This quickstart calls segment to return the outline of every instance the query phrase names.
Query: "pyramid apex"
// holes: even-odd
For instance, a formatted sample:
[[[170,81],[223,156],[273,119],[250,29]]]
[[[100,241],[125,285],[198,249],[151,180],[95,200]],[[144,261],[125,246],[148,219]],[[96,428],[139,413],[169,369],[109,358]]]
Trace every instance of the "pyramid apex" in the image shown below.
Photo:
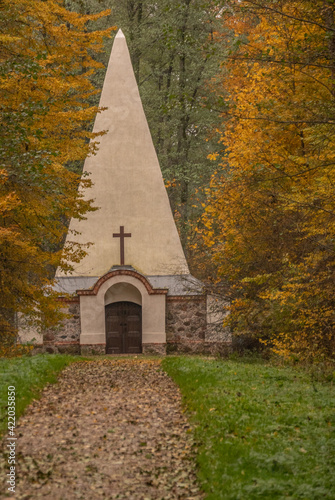
[[[125,38],[125,37],[121,29],[119,29],[116,35],[116,38]]]

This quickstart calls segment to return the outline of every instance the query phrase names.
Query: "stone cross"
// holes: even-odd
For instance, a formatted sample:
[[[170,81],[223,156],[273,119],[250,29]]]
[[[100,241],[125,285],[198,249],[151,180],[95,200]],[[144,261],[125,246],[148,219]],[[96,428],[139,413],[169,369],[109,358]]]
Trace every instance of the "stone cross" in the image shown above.
[[[125,233],[124,230],[124,226],[120,226],[120,233],[113,233],[113,237],[119,237],[120,239],[120,264],[123,265],[124,265],[124,238],[127,237],[131,237],[131,233]]]

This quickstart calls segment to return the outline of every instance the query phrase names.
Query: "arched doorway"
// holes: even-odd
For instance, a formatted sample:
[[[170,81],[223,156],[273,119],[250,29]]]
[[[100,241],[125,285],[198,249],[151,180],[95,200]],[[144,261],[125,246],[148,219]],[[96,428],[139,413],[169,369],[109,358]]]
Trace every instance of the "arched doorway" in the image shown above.
[[[106,354],[137,353],[142,353],[142,307],[136,303],[125,301],[120,301],[109,304],[105,306],[106,338]]]

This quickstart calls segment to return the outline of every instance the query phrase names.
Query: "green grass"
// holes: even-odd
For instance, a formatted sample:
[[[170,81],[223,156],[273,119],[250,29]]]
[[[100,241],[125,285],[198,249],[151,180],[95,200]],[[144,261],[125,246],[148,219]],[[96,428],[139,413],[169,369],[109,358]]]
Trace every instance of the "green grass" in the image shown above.
[[[185,404],[195,429],[195,434],[198,445],[198,476],[209,500],[296,499],[312,500],[317,499],[335,499],[335,389],[332,383],[313,382],[307,373],[290,368],[280,368],[261,362],[226,361],[202,358],[180,357],[167,357],[163,362],[163,367],[181,388]]]
[[[0,436],[7,432],[7,396],[8,386],[14,386],[16,394],[16,420],[20,417],[29,403],[34,399],[38,398],[44,386],[48,383],[54,383],[57,379],[58,373],[67,365],[73,361],[78,361],[78,357],[63,355],[35,355],[37,356],[5,359],[0,359]]]

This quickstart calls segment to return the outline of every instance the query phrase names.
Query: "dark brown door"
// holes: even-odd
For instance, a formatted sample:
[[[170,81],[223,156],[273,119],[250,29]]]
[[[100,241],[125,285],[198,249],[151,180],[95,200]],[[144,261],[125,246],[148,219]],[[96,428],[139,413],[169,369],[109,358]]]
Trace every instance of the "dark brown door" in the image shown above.
[[[105,307],[106,328],[106,353],[109,354],[132,353],[142,353],[142,335],[141,306],[135,303],[122,301],[110,304]]]

